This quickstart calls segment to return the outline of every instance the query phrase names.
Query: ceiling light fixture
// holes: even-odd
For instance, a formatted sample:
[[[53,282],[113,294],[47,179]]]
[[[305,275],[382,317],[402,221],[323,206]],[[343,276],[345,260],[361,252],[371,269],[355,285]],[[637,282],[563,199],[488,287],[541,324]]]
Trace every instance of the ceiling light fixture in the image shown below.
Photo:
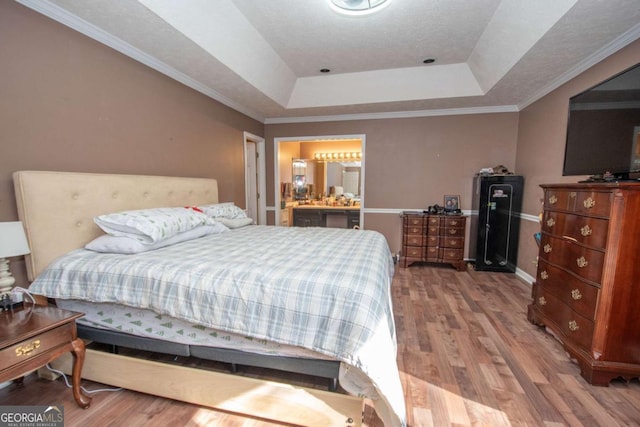
[[[391,3],[391,0],[328,0],[331,7],[339,13],[347,15],[365,15],[376,12],[383,9]]]

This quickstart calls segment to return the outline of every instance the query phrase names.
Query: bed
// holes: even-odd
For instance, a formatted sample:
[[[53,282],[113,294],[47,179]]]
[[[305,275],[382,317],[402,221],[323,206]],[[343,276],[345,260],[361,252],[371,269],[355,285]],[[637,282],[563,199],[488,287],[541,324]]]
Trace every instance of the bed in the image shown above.
[[[35,293],[55,300],[59,306],[88,314],[78,327],[82,338],[109,344],[247,365],[269,367],[327,377],[334,383],[337,375],[343,388],[356,396],[302,389],[271,383],[249,382],[232,375],[212,375],[131,359],[123,356],[88,351],[82,376],[88,379],[228,410],[300,424],[331,423],[325,417],[334,413],[341,423],[357,425],[361,414],[353,415],[354,401],[361,409],[362,397],[370,398],[385,425],[405,425],[404,400],[395,358],[396,347],[390,289],[394,263],[383,236],[373,231],[263,226],[251,225],[214,233],[139,254],[128,255],[94,252],[83,247],[105,233],[95,223],[95,217],[126,211],[170,207],[178,208],[207,206],[219,204],[216,179],[32,171],[14,172],[17,207],[30,243],[31,254],[26,257],[28,278]],[[104,263],[120,266],[127,262],[126,272],[104,274]],[[126,327],[127,316],[134,316],[140,328]],[[140,283],[138,278],[158,273],[155,278]],[[319,402],[301,404],[300,395]],[[187,392],[175,384],[188,383]],[[163,377],[166,387],[158,386],[158,379]],[[257,404],[259,395],[267,400]],[[320,417],[310,422],[309,415]],[[155,381],[143,380],[151,375]]]

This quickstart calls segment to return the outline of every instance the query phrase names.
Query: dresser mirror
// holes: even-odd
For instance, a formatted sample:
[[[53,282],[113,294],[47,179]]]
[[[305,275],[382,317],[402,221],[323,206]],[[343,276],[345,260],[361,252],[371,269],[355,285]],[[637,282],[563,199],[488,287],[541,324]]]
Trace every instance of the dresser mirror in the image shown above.
[[[327,161],[311,159],[292,159],[292,165],[293,187],[294,199],[300,200],[306,197],[315,198],[323,195],[327,196],[334,195],[346,195],[350,198],[356,198],[360,196],[361,180],[361,160]]]
[[[311,181],[307,177],[307,160],[303,159],[293,159],[292,162],[293,191],[293,196],[295,200],[301,200],[307,198],[308,186]]]

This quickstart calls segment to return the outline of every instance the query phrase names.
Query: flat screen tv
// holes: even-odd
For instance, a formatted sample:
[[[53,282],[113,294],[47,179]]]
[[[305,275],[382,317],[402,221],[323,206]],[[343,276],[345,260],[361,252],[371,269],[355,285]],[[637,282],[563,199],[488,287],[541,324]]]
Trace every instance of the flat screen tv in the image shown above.
[[[636,179],[640,174],[640,64],[638,64],[571,98],[569,102],[569,113],[563,173],[564,176],[591,175],[590,180],[621,180]]]

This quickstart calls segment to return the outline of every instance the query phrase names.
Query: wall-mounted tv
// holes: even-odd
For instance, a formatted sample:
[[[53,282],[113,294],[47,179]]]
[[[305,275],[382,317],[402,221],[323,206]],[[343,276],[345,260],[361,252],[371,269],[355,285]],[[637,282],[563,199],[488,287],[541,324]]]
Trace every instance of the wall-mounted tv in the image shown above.
[[[583,175],[590,175],[592,180],[624,180],[640,176],[640,64],[638,64],[571,98],[569,104],[569,113],[563,173],[564,176]]]

